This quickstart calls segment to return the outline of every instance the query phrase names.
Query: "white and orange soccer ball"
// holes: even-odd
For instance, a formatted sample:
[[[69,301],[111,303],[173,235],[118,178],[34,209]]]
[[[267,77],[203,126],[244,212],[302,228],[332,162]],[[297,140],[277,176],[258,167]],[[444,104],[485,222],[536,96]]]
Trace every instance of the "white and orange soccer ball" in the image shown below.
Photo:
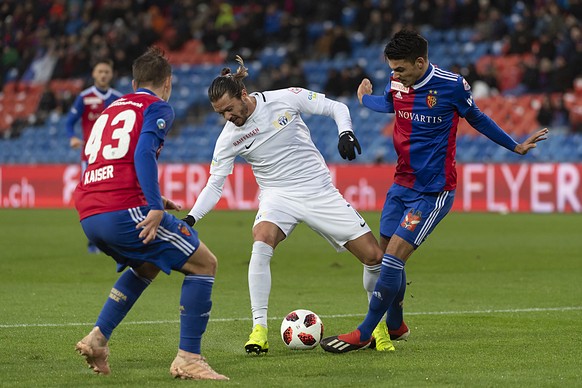
[[[281,335],[284,343],[289,349],[298,350],[308,350],[313,349],[319,344],[322,337],[324,329],[322,321],[317,314],[309,310],[302,309],[298,309],[289,313],[283,320],[281,326]]]

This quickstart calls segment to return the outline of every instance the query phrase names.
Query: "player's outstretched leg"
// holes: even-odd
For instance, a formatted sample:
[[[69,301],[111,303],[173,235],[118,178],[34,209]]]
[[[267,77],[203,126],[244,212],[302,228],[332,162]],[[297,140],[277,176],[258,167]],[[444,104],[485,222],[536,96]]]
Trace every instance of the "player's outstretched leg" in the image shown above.
[[[253,328],[248,340],[245,345],[245,349],[248,354],[255,354],[259,355],[262,353],[267,353],[269,348],[268,339],[268,329],[260,324],[256,324]]]
[[[107,375],[110,374],[110,368],[108,363],[109,349],[107,345],[108,341],[98,327],[94,327],[91,332],[76,344],[75,348],[80,355],[84,357],[88,365],[95,373]]]
[[[206,359],[199,354],[184,351],[180,349],[170,368],[170,372],[173,377],[188,380],[229,380],[229,378],[214,371],[206,361]]]
[[[357,329],[349,333],[337,336],[325,338],[321,341],[322,348],[327,351],[337,353],[344,353],[369,347],[372,338],[372,334],[380,322],[395,298],[401,286],[402,276],[402,272],[406,263],[393,255],[385,254],[383,259],[381,272],[370,302],[368,312],[363,322],[359,325]]]
[[[402,274],[401,286],[394,300],[390,306],[388,312],[388,318],[387,323],[391,341],[396,341],[407,340],[410,334],[410,330],[405,323],[403,317],[403,302],[407,283],[406,282],[406,273],[403,269]]]

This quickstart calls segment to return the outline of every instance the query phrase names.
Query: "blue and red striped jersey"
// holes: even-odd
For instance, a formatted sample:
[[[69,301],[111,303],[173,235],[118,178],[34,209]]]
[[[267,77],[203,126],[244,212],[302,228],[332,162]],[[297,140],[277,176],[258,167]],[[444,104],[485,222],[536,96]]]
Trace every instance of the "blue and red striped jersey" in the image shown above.
[[[460,75],[443,70],[429,63],[427,71],[413,86],[407,87],[392,77],[386,87],[383,96],[375,96],[365,95],[362,100],[364,105],[376,111],[396,114],[393,136],[394,145],[398,158],[394,182],[421,192],[438,192],[455,189],[457,182],[456,164],[455,159],[457,126],[461,117],[466,117],[471,125],[499,144],[513,151],[517,143],[510,137],[492,120],[482,113],[474,103],[470,86]]]

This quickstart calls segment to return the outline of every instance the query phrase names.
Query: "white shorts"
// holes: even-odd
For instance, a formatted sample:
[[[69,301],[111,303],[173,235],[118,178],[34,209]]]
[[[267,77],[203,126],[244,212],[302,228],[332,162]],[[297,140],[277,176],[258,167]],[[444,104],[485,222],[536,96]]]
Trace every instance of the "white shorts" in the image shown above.
[[[259,207],[253,227],[263,221],[268,221],[278,226],[284,234],[288,237],[299,223],[304,222],[312,229],[323,237],[339,252],[345,251],[344,244],[363,235],[371,230],[363,218],[343,197],[335,187],[331,187],[316,195],[300,196],[295,194],[283,193],[279,191],[263,191],[259,198]]]

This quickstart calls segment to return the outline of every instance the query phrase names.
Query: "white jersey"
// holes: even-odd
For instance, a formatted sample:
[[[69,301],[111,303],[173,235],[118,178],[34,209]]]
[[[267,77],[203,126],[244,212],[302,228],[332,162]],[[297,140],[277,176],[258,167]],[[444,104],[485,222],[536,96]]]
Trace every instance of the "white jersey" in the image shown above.
[[[210,170],[211,175],[226,176],[232,173],[236,156],[240,156],[251,165],[257,182],[262,191],[274,189],[282,190],[286,193],[305,194],[318,191],[332,184],[331,177],[323,157],[312,141],[309,129],[304,122],[300,114],[305,113],[330,116],[336,121],[339,133],[352,130],[349,111],[345,105],[325,98],[325,95],[300,88],[285,89],[251,94],[256,100],[256,108],[241,128],[230,122],[226,123],[217,141]]]

